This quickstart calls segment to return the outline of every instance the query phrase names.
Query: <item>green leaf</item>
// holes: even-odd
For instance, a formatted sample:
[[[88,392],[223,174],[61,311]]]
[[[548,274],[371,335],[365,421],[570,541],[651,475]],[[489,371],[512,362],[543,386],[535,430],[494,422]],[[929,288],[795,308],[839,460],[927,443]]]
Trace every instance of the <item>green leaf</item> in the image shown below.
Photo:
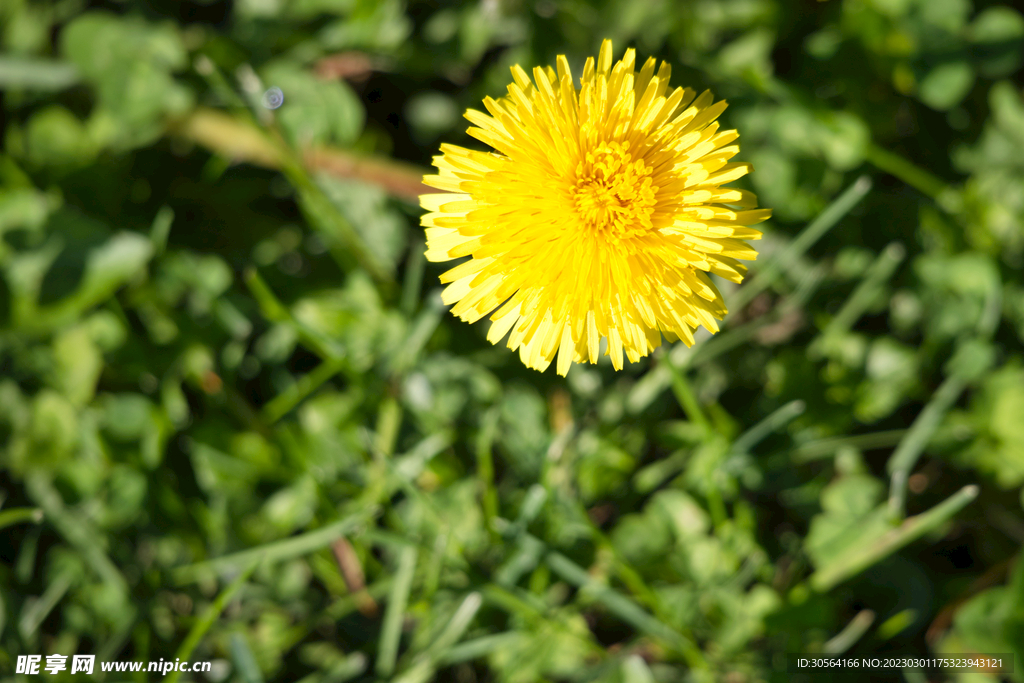
[[[79,16],[65,27],[61,34],[62,53],[78,68],[84,79],[96,88],[101,109],[93,114],[101,118],[108,112],[116,122],[104,126],[107,144],[124,149],[149,143],[163,132],[164,117],[180,115],[192,106],[192,92],[172,79],[171,72],[183,68],[187,61],[187,53],[177,29],[169,24],[153,25],[136,18],[122,18],[103,12],[91,12]]]
[[[629,475],[635,467],[635,459],[627,452],[612,442],[602,439],[592,432],[587,432],[578,439],[579,458],[576,463],[577,477],[582,499],[587,502],[593,501],[612,493],[625,484]]]
[[[9,230],[22,228],[31,231],[38,231],[44,224],[49,215],[59,207],[60,201],[58,197],[38,191],[33,188],[0,188],[0,238]],[[5,250],[4,246],[0,245],[0,261]]]
[[[63,51],[85,76],[93,80],[104,80],[125,66],[117,62],[126,57],[132,57],[169,70],[182,68],[186,65],[187,53],[176,30],[170,24],[153,25],[136,18],[124,18],[103,12],[91,12],[79,16],[66,27],[62,34]]]
[[[970,14],[972,3],[968,0],[931,0],[920,4],[914,3],[909,4],[917,6],[922,23],[954,35],[958,34],[965,25]]]
[[[302,477],[292,485],[278,491],[268,498],[263,507],[262,513],[269,522],[279,531],[289,533],[306,526],[312,518],[318,502],[316,482],[310,477]]]
[[[822,119],[822,128],[818,136],[820,148],[827,162],[834,168],[841,171],[853,169],[863,163],[871,135],[870,130],[863,120],[850,112],[831,112]]]
[[[639,655],[632,655],[625,658],[622,663],[622,672],[624,683],[655,683],[655,679],[645,661]]]
[[[416,94],[411,98],[405,108],[406,116],[416,137],[423,143],[432,140],[439,134],[452,129],[457,123],[459,119],[459,111],[458,106],[452,97],[436,91],[427,91]]]
[[[241,634],[236,632],[230,636],[230,653],[243,683],[264,683],[264,678],[257,661],[245,637]]]
[[[333,142],[343,145],[352,144],[362,131],[365,119],[365,112],[362,104],[348,85],[341,81],[321,81],[308,72],[297,67],[292,62],[280,61],[263,68],[262,75],[266,87],[279,87],[284,95],[284,102],[275,112],[275,116],[292,144],[300,148]]]
[[[127,392],[103,396],[101,404],[103,408],[103,424],[107,432],[113,439],[123,442],[132,442],[141,438],[152,426],[155,420],[154,407],[148,398],[140,394]]]
[[[392,53],[406,41],[413,27],[413,23],[403,10],[403,4],[398,0],[355,0],[353,10],[348,16],[330,23],[317,33],[317,40],[324,50],[346,50],[359,49],[375,52]],[[312,3],[315,8],[317,2],[325,2],[329,0],[302,0]]]
[[[55,384],[60,387],[69,400],[77,406],[84,406],[93,398],[98,380],[104,364],[101,352],[94,340],[90,329],[85,324],[66,329],[54,339],[53,346],[54,358],[56,362]]]
[[[380,187],[357,181],[347,181],[322,174],[315,179],[326,195],[351,224],[375,260],[392,272],[406,247],[408,239],[407,221],[389,204],[388,197]]]
[[[901,404],[908,399],[919,384],[919,361],[915,350],[898,342],[890,337],[881,337],[873,342],[868,349],[865,361],[866,379],[858,388],[855,406],[855,414],[861,422],[871,423],[889,415]]]
[[[884,492],[884,484],[876,478],[866,475],[847,475],[827,487],[822,493],[821,504],[824,511],[841,517],[853,520],[866,516],[877,504],[881,499]]]
[[[970,91],[975,82],[975,71],[967,61],[959,61],[940,65],[931,70],[925,78],[921,81],[918,94],[921,100],[930,107],[942,111],[947,110],[960,103]]]
[[[948,362],[945,369],[947,375],[956,374],[962,377],[970,383],[982,378],[995,363],[997,355],[996,350],[989,341],[978,339],[971,339],[960,345]]]
[[[26,125],[23,144],[25,148],[23,153],[31,164],[42,167],[75,168],[87,165],[92,162],[99,149],[99,145],[92,138],[91,131],[70,112],[59,105],[52,105],[33,114]]]
[[[895,528],[890,524],[891,514],[886,504],[878,507],[865,518],[864,523],[854,527],[842,538],[837,538],[825,546],[816,546],[816,562],[818,568],[808,581],[814,589],[821,592],[828,591],[839,583],[852,577],[910,543],[945,524],[962,509],[979,495],[979,486],[968,485],[941,503],[923,513],[908,518]]]
[[[63,62],[11,56],[0,56],[0,89],[14,89],[23,88],[39,91],[62,90],[76,84],[80,78],[77,70],[73,65]]]
[[[757,86],[772,73],[772,66],[770,58],[772,49],[775,43],[775,34],[768,28],[756,28],[734,40],[720,50],[718,54],[717,66],[725,74],[745,77]]]
[[[132,466],[124,465],[117,465],[112,470],[106,486],[107,491],[106,504],[102,521],[105,527],[116,529],[131,525],[143,511],[149,490],[145,474]]]
[[[827,566],[835,557],[854,550],[869,539],[879,537],[891,528],[886,507],[875,507],[885,487],[871,476],[846,476],[826,488],[822,495],[823,508],[827,504],[831,507],[812,519],[805,541],[806,551],[817,567]]]
[[[39,318],[31,323],[36,326],[55,325],[73,318],[85,310],[107,299],[129,280],[139,274],[153,255],[153,247],[151,241],[140,234],[124,232],[114,236],[103,245],[90,251],[86,258],[84,274],[78,289],[68,297],[41,309]]]
[[[61,394],[45,388],[33,397],[31,419],[28,431],[11,444],[9,456],[13,467],[18,470],[25,471],[31,469],[49,469],[57,466],[71,457],[80,439],[78,414],[71,402]]]
[[[1020,636],[1024,629],[1024,611],[1018,586],[1011,584],[989,589],[981,592],[959,607],[954,615],[952,632],[944,639],[944,645],[961,648],[965,651],[1004,653],[1016,652],[1016,656],[1021,656]]]
[[[664,515],[663,516],[658,509],[650,506],[640,514],[630,514],[623,517],[615,527],[611,535],[612,545],[630,562],[639,566],[649,566],[663,559],[672,547],[673,539],[673,531]]]
[[[971,414],[979,433],[973,445],[962,455],[964,464],[978,468],[994,477],[1002,488],[1013,488],[1024,482],[1024,422],[1019,418],[1024,412],[1024,372],[1018,367],[1010,366],[990,374],[985,380],[980,392],[972,401]]]
[[[977,15],[967,31],[979,61],[979,73],[986,78],[1000,78],[1008,76],[1017,71],[1021,66],[1024,55],[1024,19],[1018,10],[1004,6],[988,7]]]

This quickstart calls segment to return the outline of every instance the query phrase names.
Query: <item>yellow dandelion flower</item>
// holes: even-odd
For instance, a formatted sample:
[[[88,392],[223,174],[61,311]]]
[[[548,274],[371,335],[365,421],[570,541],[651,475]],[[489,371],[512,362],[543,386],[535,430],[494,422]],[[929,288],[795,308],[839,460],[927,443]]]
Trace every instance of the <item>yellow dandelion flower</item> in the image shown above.
[[[470,134],[496,151],[482,152],[445,144],[434,161],[438,174],[424,177],[425,183],[446,193],[421,195],[429,261],[470,258],[442,275],[444,301],[462,319],[472,323],[491,313],[488,340],[496,344],[509,333],[508,344],[528,367],[543,371],[557,355],[557,373],[565,376],[572,361],[596,363],[602,338],[616,370],[623,366],[623,353],[633,363],[660,345],[661,335],[693,345],[693,330],[702,325],[714,333],[727,310],[708,273],[739,283],[747,269],[738,260],[753,260],[757,253],[744,241],[759,239],[762,233],[748,226],[769,218],[770,209],[756,209],[756,197],[747,191],[721,187],[750,172],[750,164],[729,161],[739,152],[736,130],[719,131],[718,117],[727,105],[685,88],[669,89],[670,66],[651,57],[637,73],[632,48],[613,66],[611,41],[604,41],[597,59],[587,59],[578,90],[564,56],[557,57],[557,69],[535,67],[532,80],[520,66],[513,67],[507,98],[483,100],[488,114],[469,109]]]

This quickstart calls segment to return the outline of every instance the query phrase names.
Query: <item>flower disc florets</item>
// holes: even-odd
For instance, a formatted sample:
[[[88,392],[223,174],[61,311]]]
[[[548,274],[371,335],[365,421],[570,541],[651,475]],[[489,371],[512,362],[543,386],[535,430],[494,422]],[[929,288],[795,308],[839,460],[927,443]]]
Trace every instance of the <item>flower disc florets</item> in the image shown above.
[[[684,88],[669,89],[670,66],[650,58],[637,73],[632,49],[613,67],[611,41],[604,41],[597,61],[588,58],[577,89],[564,56],[557,58],[557,69],[533,69],[533,82],[517,64],[507,98],[483,100],[489,115],[469,109],[470,133],[496,151],[480,152],[444,144],[434,162],[440,173],[423,178],[425,183],[447,193],[422,195],[428,259],[438,261],[472,257],[441,276],[449,284],[442,296],[455,315],[471,323],[491,313],[490,341],[495,344],[505,336],[527,366],[543,371],[557,355],[557,373],[565,375],[573,361],[596,363],[603,338],[615,369],[621,369],[624,355],[634,362],[661,344],[661,336],[693,344],[693,330],[702,325],[714,333],[727,310],[708,273],[739,283],[746,269],[739,261],[757,257],[745,240],[760,239],[761,233],[749,226],[769,218],[769,209],[756,209],[756,197],[747,191],[721,187],[749,172],[750,164],[729,162],[738,151],[736,130],[720,131],[716,120],[726,104]]]
[[[624,238],[643,235],[654,228],[650,218],[656,203],[655,194],[658,188],[652,185],[652,170],[645,165],[643,159],[633,161],[625,145],[619,141],[601,145],[595,152],[588,152],[576,169],[576,181],[572,191],[574,208],[579,218],[588,228],[600,234],[611,243],[617,243]]]

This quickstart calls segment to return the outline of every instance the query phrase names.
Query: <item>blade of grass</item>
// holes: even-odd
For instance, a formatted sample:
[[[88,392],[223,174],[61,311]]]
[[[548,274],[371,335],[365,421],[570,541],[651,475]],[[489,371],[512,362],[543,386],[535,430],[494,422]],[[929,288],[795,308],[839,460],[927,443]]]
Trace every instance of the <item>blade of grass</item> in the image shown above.
[[[871,610],[866,609],[860,611],[838,634],[826,642],[823,646],[823,652],[827,654],[842,654],[855,644],[867,631],[875,620],[875,613]]]
[[[133,655],[141,660],[149,660],[151,651],[152,639],[152,630],[148,623],[144,622],[134,629],[132,634],[133,648]],[[146,683],[148,672],[142,671],[135,671],[132,676],[134,683]]]
[[[285,154],[282,171],[297,191],[298,204],[309,223],[328,238],[329,251],[342,268],[347,270],[355,266],[364,268],[384,294],[388,294],[395,284],[391,273],[368,248],[360,235],[338,208],[302,166]]]
[[[369,274],[383,295],[390,295],[395,283],[390,271],[369,248],[361,236],[341,210],[323,190],[307,169],[308,163],[301,159],[299,154],[291,148],[277,130],[270,127],[274,118],[258,103],[262,87],[256,74],[250,65],[243,63],[236,73],[245,94],[244,98],[249,106],[248,118],[260,126],[257,130],[276,150],[280,170],[296,190],[296,199],[300,210],[312,228],[322,233],[327,239],[328,249],[338,264],[346,270],[359,266]]]
[[[222,145],[240,137],[246,139],[246,135],[240,135],[228,127],[229,121],[248,132],[259,135],[256,119],[244,98],[238,93],[215,63],[207,55],[199,54],[193,62],[193,68],[206,82],[213,94],[221,100],[221,104],[238,116],[239,121],[220,111],[198,108],[184,124],[186,128],[190,122],[197,123],[202,129],[202,122],[206,121],[209,128],[213,122],[221,122],[220,126],[214,129],[222,135],[219,139]],[[233,160],[241,158],[238,151],[222,148],[210,148],[216,155]],[[266,154],[276,159],[276,150],[271,150]],[[260,135],[261,141],[265,145],[269,145],[264,136]],[[202,145],[202,140],[196,140]]]
[[[918,620],[920,612],[912,608],[908,608],[900,611],[890,617],[880,624],[876,630],[877,637],[882,641],[889,640],[904,632]]]
[[[327,678],[327,682],[332,683],[343,683],[358,677],[364,673],[368,665],[368,660],[364,654],[357,652],[348,656],[329,670]]]
[[[378,648],[378,655],[375,669],[378,676],[387,677],[393,673],[397,657],[404,617],[418,558],[418,550],[414,545],[402,549],[399,554],[397,570],[386,608]]]
[[[217,597],[204,611],[202,615],[195,621],[176,653],[176,657],[187,662],[202,639],[218,619],[226,607],[246,583],[253,572],[259,564],[258,560],[252,560],[240,573]],[[176,683],[181,674],[181,671],[172,671],[165,679],[166,683]]]
[[[417,206],[419,205],[419,196],[426,193],[434,193],[443,192],[423,184],[423,176],[430,172],[412,164],[402,162],[388,157],[368,155],[358,155],[345,150],[329,147],[318,147],[306,151],[304,155],[305,164],[310,168],[341,177],[350,177],[377,185],[393,197]]]
[[[442,320],[446,308],[437,290],[427,298],[426,305],[411,327],[405,342],[392,363],[392,374],[401,375],[407,372],[419,361],[420,355]]]
[[[244,567],[254,561],[272,563],[301,556],[327,545],[339,537],[353,534],[377,514],[377,508],[373,507],[348,516],[324,527],[303,534],[213,559],[176,568],[171,571],[171,582],[179,586],[197,581],[213,573],[221,573]]]
[[[290,385],[277,396],[265,405],[262,411],[264,422],[270,426],[289,413],[325,383],[347,366],[339,359],[327,359],[322,361],[320,365]]]
[[[319,671],[310,674],[298,680],[297,683],[344,683],[360,676],[367,670],[367,657],[360,652],[356,652],[346,657],[341,661],[335,664],[325,672]]]
[[[806,405],[802,400],[794,400],[782,406],[770,414],[736,438],[731,449],[734,453],[747,453],[762,440],[770,434],[782,428],[805,411]]]
[[[427,683],[434,678],[435,670],[435,666],[428,660],[421,660],[416,663],[392,679],[390,683]]]
[[[197,109],[188,119],[175,125],[173,131],[207,147],[224,158],[234,160],[242,159],[280,170],[296,190],[297,204],[311,226],[329,239],[329,251],[343,269],[358,266],[367,271],[383,294],[389,295],[395,284],[391,273],[368,248],[360,235],[312,177],[308,169],[315,168],[314,158],[302,159],[275,130],[266,127],[273,119],[261,116],[267,112],[253,98],[252,86],[260,82],[249,64],[242,64],[238,72],[246,97],[239,96],[209,58],[202,56],[195,63],[196,71],[206,79],[213,89],[235,108],[237,118],[208,109]]]
[[[212,302],[211,311],[221,327],[234,338],[240,340],[252,333],[252,323],[226,298],[217,298]]]
[[[453,646],[440,656],[437,663],[441,666],[450,666],[454,664],[479,659],[488,655],[506,646],[511,645],[524,636],[516,632],[506,632],[481,637]]]
[[[819,592],[824,592],[857,574],[945,523],[978,496],[980,488],[975,485],[968,485],[942,503],[923,513],[906,519],[900,526],[884,534],[868,547],[856,547],[835,558],[828,564],[816,571],[809,579],[810,587]]]
[[[521,619],[528,624],[535,626],[548,621],[544,613],[547,606],[539,596],[511,587],[507,588],[494,584],[487,584],[481,588],[481,593],[485,601],[497,608]]]
[[[632,479],[632,485],[637,492],[646,493],[652,491],[671,477],[680,472],[692,455],[692,451],[688,449],[683,449],[673,452],[670,456],[658,460],[638,470]]]
[[[249,62],[243,62],[234,69],[234,79],[237,84],[240,96],[244,101],[248,109],[249,116],[263,127],[268,127],[273,123],[274,119],[272,112],[262,103],[264,93],[266,88],[259,76]]]
[[[604,653],[604,648],[597,643],[588,631],[584,636],[564,615],[556,614],[550,618],[546,616],[547,606],[540,596],[513,588],[506,588],[487,583],[480,591],[485,601],[492,606],[517,617],[536,630],[546,629],[577,641],[578,645],[594,656]]]
[[[680,343],[662,356],[681,371],[716,357],[755,339],[760,329],[776,322],[794,310],[801,310],[823,281],[825,268],[818,266],[810,270],[799,282],[795,291],[784,299],[773,314],[753,320],[737,327],[726,329],[713,336],[701,327],[695,334],[695,344],[691,348]],[[672,375],[668,368],[658,363],[634,385],[626,399],[626,407],[632,415],[641,413],[666,389],[671,385]]]
[[[657,594],[645,581],[642,574],[632,566],[602,529],[589,517],[581,502],[577,500],[573,503],[577,508],[577,515],[586,524],[599,552],[609,554],[613,559],[612,567],[615,575],[630,593],[630,599],[634,600],[641,608],[646,607],[661,623],[670,623],[674,619],[667,612]],[[525,532],[526,523],[522,519],[527,511],[527,501],[524,501],[523,510],[515,525],[511,525],[505,537],[518,536],[524,548],[529,544],[536,546],[541,554],[545,554],[546,548],[541,540]],[[676,629],[687,643],[695,640],[686,629]],[[551,565],[545,564],[539,567],[547,570]]]
[[[498,498],[494,480],[493,445],[497,432],[500,416],[500,410],[495,407],[490,409],[483,415],[476,441],[476,450],[477,474],[481,491],[481,505],[484,516],[485,527],[492,536],[498,534],[493,521],[498,515]]]
[[[824,281],[826,269],[823,264],[810,268],[797,283],[795,291],[780,302],[772,314],[752,320],[734,328],[729,328],[718,334],[707,338],[705,342],[688,349],[676,347],[670,355],[670,359],[678,366],[683,369],[705,362],[756,338],[762,328],[777,323],[794,311],[802,311],[806,304]],[[682,351],[692,351],[684,355]]]
[[[699,426],[704,433],[706,438],[710,437],[713,431],[711,424],[701,408],[696,396],[684,372],[678,368],[669,360],[662,357],[658,365],[664,363],[668,369],[671,376],[671,386],[678,402],[691,422]]]
[[[790,263],[803,254],[853,209],[871,190],[872,182],[868,176],[861,176],[837,198],[814,220],[776,257],[770,261],[745,285],[739,288],[728,303],[729,311],[740,311],[760,293],[772,285],[783,271]]]
[[[426,600],[433,597],[441,586],[441,575],[446,563],[448,547],[451,536],[450,530],[446,529],[437,534],[423,583],[423,595]]]
[[[363,602],[364,596],[368,596],[374,600],[379,600],[386,596],[393,586],[393,579],[389,577],[379,580],[369,585],[359,594],[352,594],[341,597],[326,608],[324,612],[325,616],[335,621],[340,620],[358,609]]]
[[[381,402],[378,412],[375,429],[375,438],[374,445],[377,452],[386,457],[392,456],[402,420],[402,408],[394,396],[386,396]]]
[[[904,513],[907,480],[911,471],[947,412],[957,400],[967,385],[967,379],[955,373],[943,381],[924,408],[914,421],[887,462],[887,468],[891,477],[889,504],[890,514],[894,520],[902,519]]]
[[[538,539],[525,534],[520,537],[517,546],[510,556],[494,573],[494,580],[500,585],[508,587],[514,585],[528,572],[532,571],[542,559],[546,546]]]
[[[155,255],[159,256],[165,251],[170,231],[174,220],[175,214],[173,210],[164,204],[159,210],[154,218],[153,222],[150,229],[150,240],[153,246]]]
[[[436,662],[448,652],[461,638],[472,622],[482,605],[482,595],[478,592],[473,592],[466,596],[450,620],[436,640],[426,649],[425,654],[432,662]]]
[[[420,295],[426,263],[425,252],[425,243],[422,238],[416,237],[412,241],[407,258],[400,305],[400,309],[406,317],[410,317],[415,312]]]
[[[529,525],[541,511],[548,500],[549,490],[540,484],[533,484],[527,490],[520,507],[520,511],[515,521],[510,523],[503,518],[498,517],[494,520],[496,527],[502,536],[507,539],[514,539],[523,535]]]
[[[246,271],[244,278],[251,293],[256,300],[262,314],[267,320],[291,327],[301,342],[324,360],[332,360],[342,364],[345,360],[345,353],[335,342],[296,319],[267,285],[255,268],[251,268]]]
[[[893,242],[887,246],[870,267],[864,278],[823,331],[821,335],[811,346],[808,352],[814,354],[819,352],[818,348],[826,340],[849,330],[864,313],[878,294],[883,284],[889,280],[905,256],[905,250],[901,244]]]
[[[139,617],[138,611],[132,610],[124,614],[120,615],[120,625],[114,633],[101,645],[96,650],[96,655],[99,660],[107,660],[115,658],[117,654],[121,651],[131,636]]]
[[[342,537],[332,543],[331,548],[337,568],[341,575],[346,588],[349,593],[360,596],[359,611],[367,617],[376,618],[378,607],[375,601],[366,592],[365,575],[363,564],[354,547],[346,538]]]
[[[438,455],[451,446],[455,439],[452,434],[445,432],[436,432],[417,442],[410,450],[387,463],[389,470],[398,477],[401,484],[408,485],[415,481],[423,472],[428,464]]]
[[[37,559],[39,542],[42,532],[42,527],[37,526],[28,530],[24,536],[19,549],[17,558],[14,564],[14,576],[18,583],[24,584],[31,580]]]
[[[963,202],[962,195],[937,177],[906,159],[871,142],[866,148],[865,153],[866,160],[877,168],[897,178],[931,198],[941,207],[948,212],[956,212],[961,209]]]
[[[904,437],[908,430],[904,429],[896,429],[851,436],[833,437],[812,441],[795,448],[788,457],[796,464],[804,464],[822,458],[832,457],[839,448],[850,447],[862,450],[869,450],[879,448],[884,448],[897,445]]]
[[[559,552],[549,552],[545,558],[545,562],[553,571],[571,584],[586,590],[598,602],[620,619],[638,630],[662,641],[682,654],[692,668],[707,669],[708,665],[695,643],[671,627],[655,618],[632,600],[616,591],[596,581],[581,567]]]
[[[996,271],[990,271],[989,276],[988,291],[983,310],[977,326],[977,334],[979,338],[989,339],[997,330],[1002,313],[1003,287],[1002,281]]]
[[[965,364],[955,368],[943,382],[916,419],[886,465],[891,477],[889,503],[890,513],[895,521],[904,516],[907,480],[918,459],[944,416],[957,400],[971,380],[974,369]],[[1000,317],[1002,297],[1002,284],[993,271],[983,311],[977,326],[976,340],[983,341],[988,339],[995,333]]]
[[[248,642],[243,634],[237,632],[230,635],[229,646],[231,658],[235,665],[235,669],[238,673],[243,683],[264,683],[264,677]]]
[[[248,108],[225,80],[222,87],[211,87],[230,105],[234,105],[237,116],[205,107],[197,107],[186,119],[172,123],[171,133],[191,141],[234,162],[245,162],[268,168],[279,168],[281,164],[280,152],[253,123]],[[377,185],[394,197],[417,205],[420,194],[441,192],[422,184],[422,178],[428,170],[381,156],[357,155],[345,150],[329,147],[317,147],[303,152],[303,163],[312,171],[324,172],[338,177],[353,178]],[[198,58],[196,62],[198,72],[200,64]]]
[[[17,508],[0,512],[0,531],[7,527],[26,522],[37,524],[43,520],[43,511],[38,508]]]
[[[40,625],[57,605],[74,583],[74,575],[69,571],[63,571],[50,581],[43,593],[39,598],[33,601],[27,601],[24,606],[18,624],[18,631],[22,639],[29,640],[35,635]]]
[[[128,582],[102,549],[97,540],[104,537],[100,532],[92,528],[86,519],[67,510],[61,496],[47,476],[40,473],[33,473],[25,478],[26,490],[44,512],[46,519],[79,553],[92,570],[106,582],[115,587],[123,594],[128,595]]]

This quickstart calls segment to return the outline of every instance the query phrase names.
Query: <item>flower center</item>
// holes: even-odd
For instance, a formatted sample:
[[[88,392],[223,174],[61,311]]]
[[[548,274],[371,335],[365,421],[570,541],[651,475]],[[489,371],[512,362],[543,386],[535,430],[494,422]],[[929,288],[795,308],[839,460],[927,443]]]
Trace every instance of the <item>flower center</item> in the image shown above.
[[[612,242],[641,235],[652,229],[651,214],[656,203],[655,194],[658,188],[652,185],[652,169],[646,165],[642,159],[633,160],[623,143],[614,142],[602,145],[592,152],[588,152],[576,169],[576,181],[572,191],[573,204],[578,216],[589,229],[599,233]]]

